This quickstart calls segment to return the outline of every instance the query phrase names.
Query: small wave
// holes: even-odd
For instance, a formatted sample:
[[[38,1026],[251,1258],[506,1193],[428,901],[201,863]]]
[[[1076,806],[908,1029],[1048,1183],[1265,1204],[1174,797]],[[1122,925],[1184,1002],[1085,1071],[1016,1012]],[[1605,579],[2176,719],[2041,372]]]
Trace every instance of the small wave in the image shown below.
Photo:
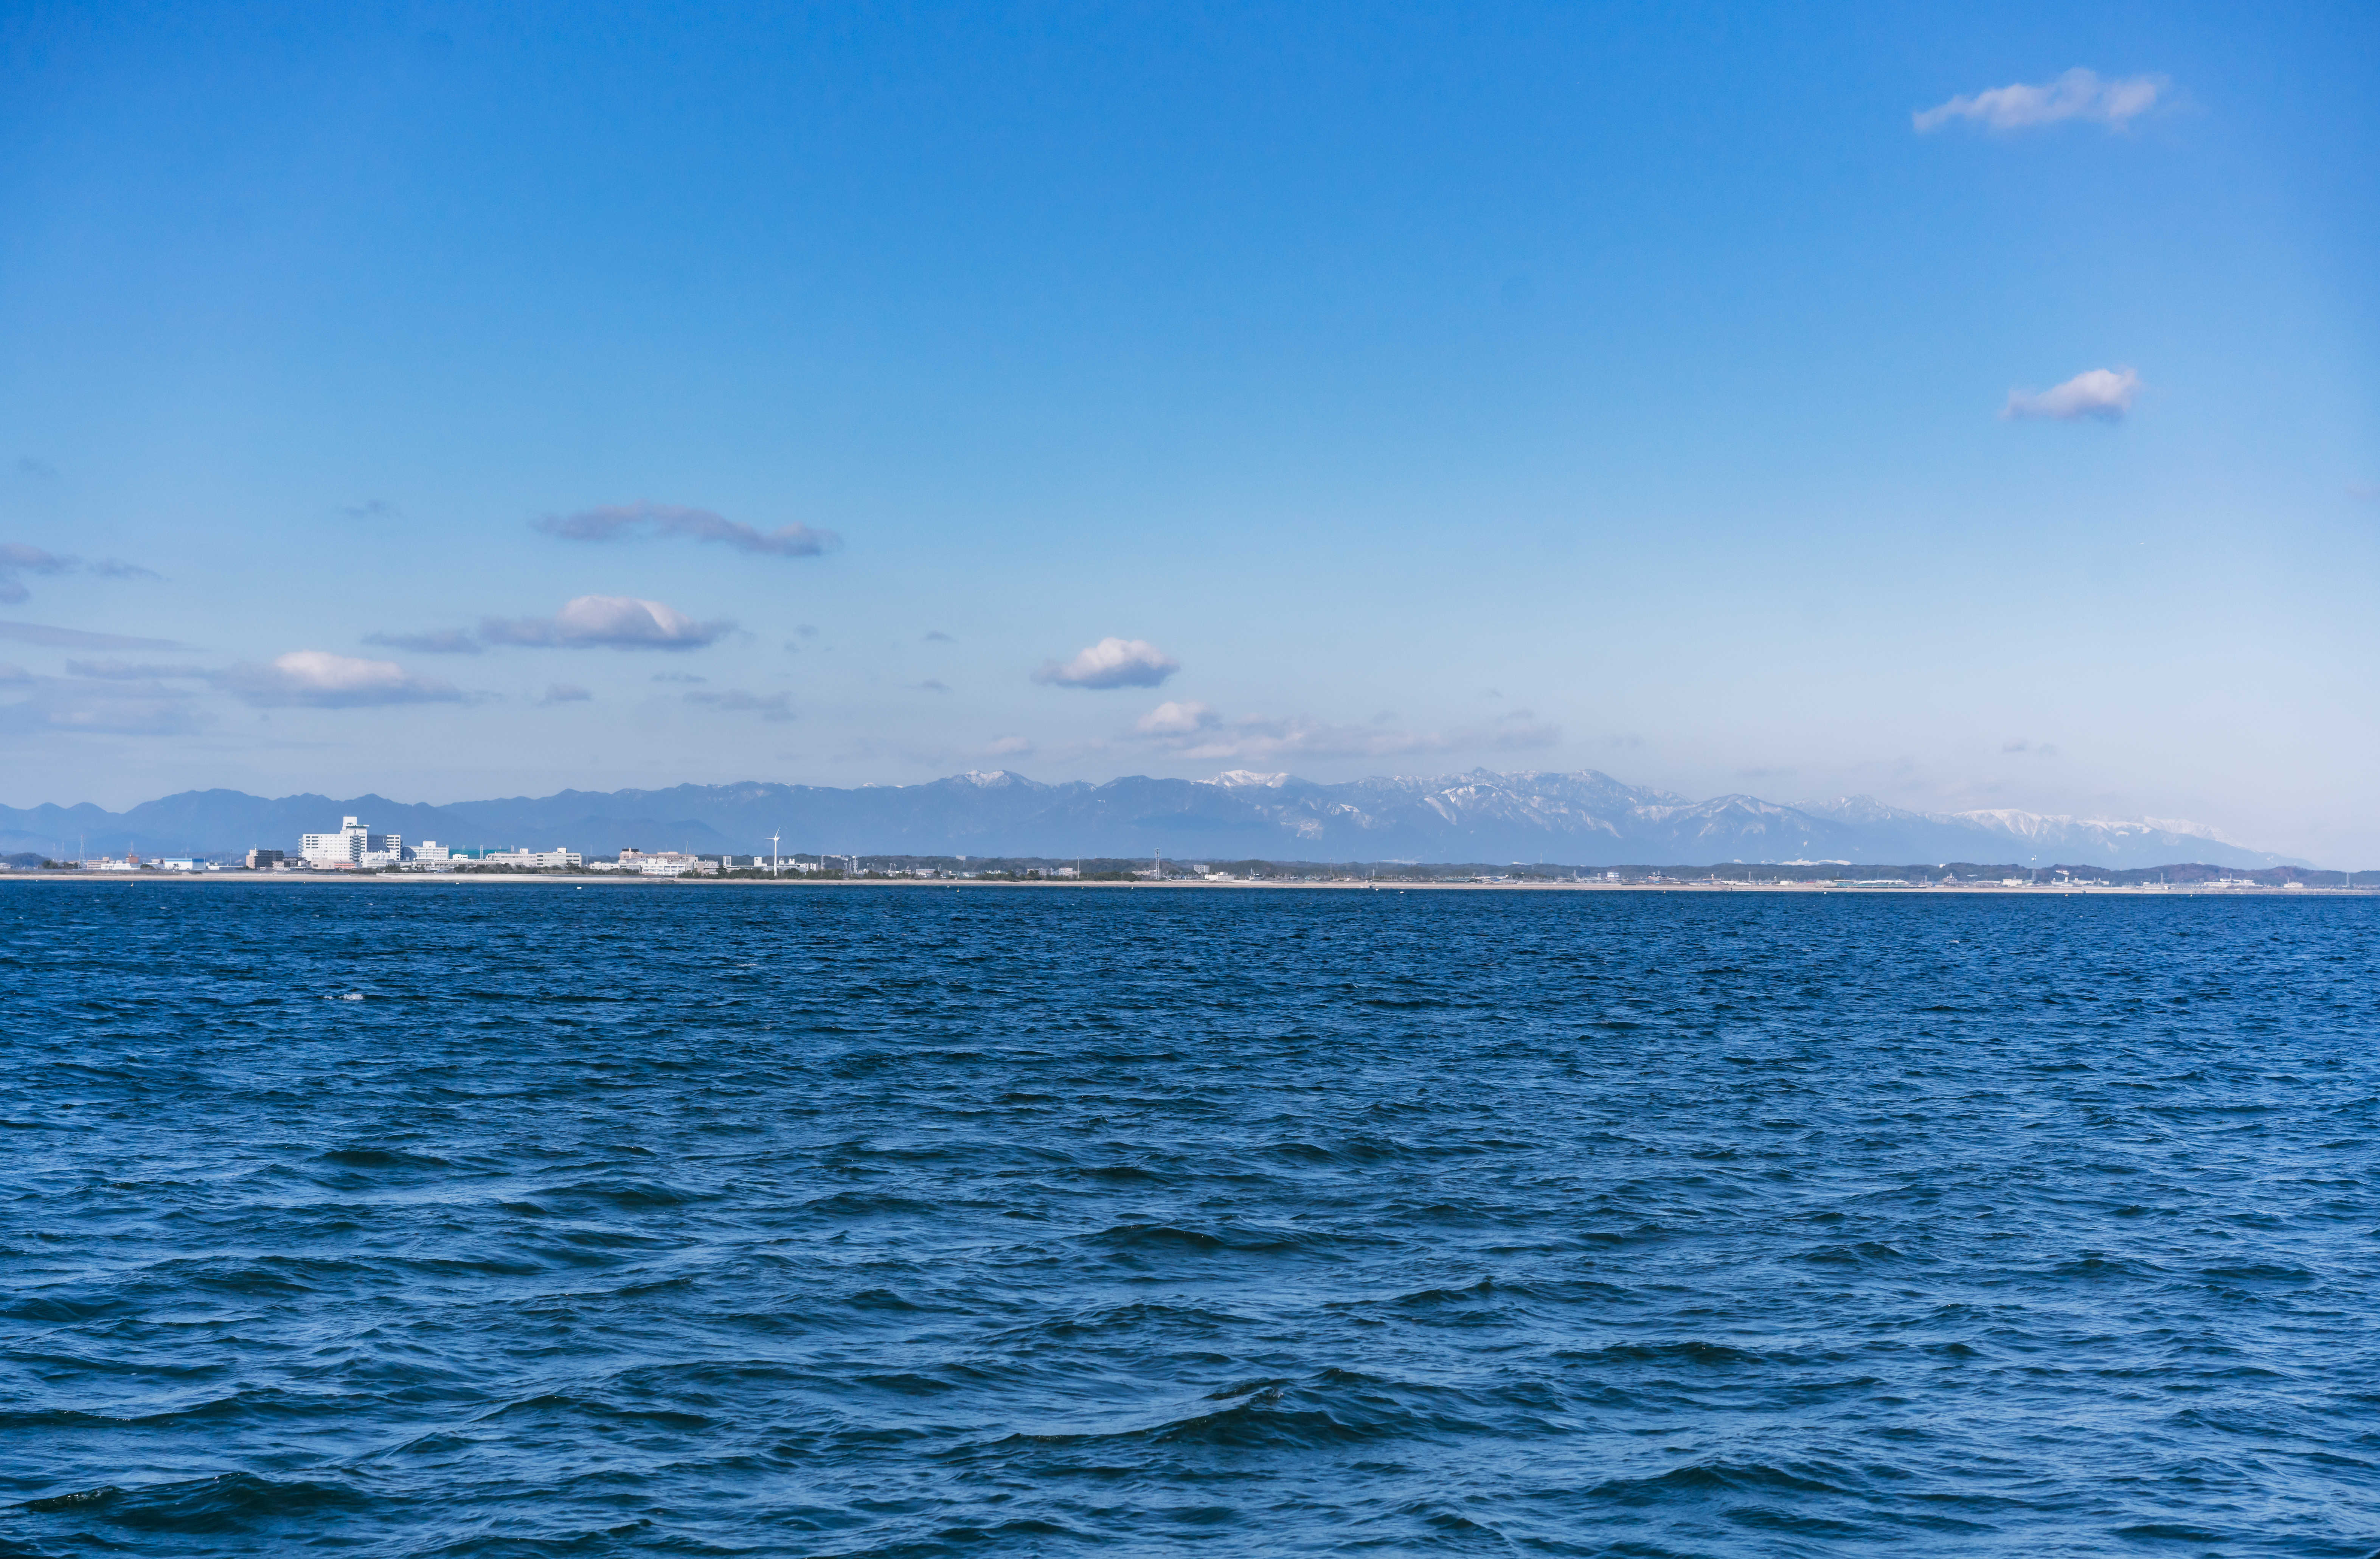
[[[705,1200],[697,1193],[682,1190],[660,1182],[623,1178],[585,1181],[563,1187],[541,1189],[535,1193],[538,1197],[597,1201],[625,1209],[673,1207],[686,1205]]]
[[[351,1168],[444,1169],[454,1167],[451,1161],[432,1155],[411,1153],[388,1149],[356,1148],[329,1151],[320,1155],[316,1161]]]
[[[106,1486],[30,1501],[19,1508],[44,1513],[92,1515],[111,1525],[140,1531],[198,1535],[227,1531],[264,1522],[300,1517],[317,1520],[362,1509],[374,1503],[356,1491],[339,1485],[303,1480],[281,1482],[245,1473],[230,1473],[204,1480],[128,1489]]]
[[[1683,1497],[1702,1497],[1714,1492],[1847,1495],[1842,1473],[1831,1468],[1800,1471],[1763,1463],[1713,1462],[1689,1465],[1647,1478],[1609,1480],[1591,1487],[1589,1497],[1630,1504],[1648,1504]],[[1823,1470],[1828,1477],[1813,1477],[1809,1472]]]

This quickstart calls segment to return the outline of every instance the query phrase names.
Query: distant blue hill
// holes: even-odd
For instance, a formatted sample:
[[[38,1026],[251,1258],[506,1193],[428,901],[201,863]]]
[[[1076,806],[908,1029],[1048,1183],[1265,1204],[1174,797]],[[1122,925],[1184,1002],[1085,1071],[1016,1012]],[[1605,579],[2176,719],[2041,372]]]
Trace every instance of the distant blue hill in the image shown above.
[[[1330,786],[1237,771],[1207,782],[1131,776],[1101,784],[1040,784],[1006,772],[971,773],[915,786],[836,788],[757,783],[517,798],[433,806],[370,796],[259,798],[230,790],[187,792],[113,813],[91,805],[0,808],[0,853],[95,854],[231,854],[259,846],[295,852],[301,833],[334,830],[344,815],[359,816],[372,830],[455,846],[563,846],[605,856],[624,847],[765,854],[771,833],[783,834],[784,852],[1218,858],[1323,860],[1540,861],[1585,866],[1805,860],[1891,864],[1958,861],[2143,867],[2186,862],[2248,868],[2307,863],[2240,846],[2177,821],[2114,822],[2001,810],[1937,814],[1891,809],[1863,797],[1789,807],[1738,794],[1700,800],[1628,786],[1597,772],[1501,773],[1483,771],[1437,778],[1381,777]]]

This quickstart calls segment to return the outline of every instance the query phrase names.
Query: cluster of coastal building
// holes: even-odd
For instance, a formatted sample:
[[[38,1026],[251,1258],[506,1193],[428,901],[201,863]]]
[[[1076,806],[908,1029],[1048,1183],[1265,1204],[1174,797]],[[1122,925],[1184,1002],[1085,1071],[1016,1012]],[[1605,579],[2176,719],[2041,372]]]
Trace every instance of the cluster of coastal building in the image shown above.
[[[738,867],[770,863],[770,859],[623,848],[614,859],[591,859],[565,846],[544,849],[452,846],[427,839],[408,845],[400,834],[375,832],[355,816],[346,816],[337,831],[302,834],[297,852],[267,847],[252,848],[235,860],[189,856],[142,858],[138,852],[75,863],[86,870],[108,871],[449,871],[477,867],[626,872],[656,876],[713,874]],[[790,871],[817,872],[834,859],[815,857],[806,862],[788,857],[781,864]]]
[[[708,875],[757,868],[773,873],[806,875],[826,872],[844,878],[983,878],[1050,881],[1080,879],[1083,867],[1042,862],[990,861],[929,864],[913,858],[867,860],[856,855],[737,855],[622,848],[613,859],[589,858],[565,846],[544,849],[449,846],[427,839],[409,845],[397,834],[374,832],[356,816],[346,816],[338,830],[302,834],[297,852],[259,846],[237,859],[184,855],[145,859],[128,848],[124,857],[44,864],[100,871],[433,871],[482,869],[613,872],[664,878]],[[1912,888],[2156,891],[2303,889],[2312,883],[2224,875],[2168,883],[2163,880],[2114,883],[2063,867],[2028,876],[1960,875],[1912,869],[1911,876],[1866,878],[1804,872],[1787,877],[1764,870],[1757,880],[1739,869],[1711,869],[1706,875],[1665,874],[1661,870],[1591,871],[1562,867],[1517,868],[1512,874],[1466,875],[1462,869],[1350,869],[1243,862],[1247,877],[1205,863],[1169,861],[1158,856],[1144,869],[1124,871],[1117,861],[1099,862],[1101,880],[1131,878],[1161,882],[1281,882],[1415,880],[1435,884],[1650,886],[1685,888],[1909,889]],[[2334,886],[2370,891],[2351,875]]]

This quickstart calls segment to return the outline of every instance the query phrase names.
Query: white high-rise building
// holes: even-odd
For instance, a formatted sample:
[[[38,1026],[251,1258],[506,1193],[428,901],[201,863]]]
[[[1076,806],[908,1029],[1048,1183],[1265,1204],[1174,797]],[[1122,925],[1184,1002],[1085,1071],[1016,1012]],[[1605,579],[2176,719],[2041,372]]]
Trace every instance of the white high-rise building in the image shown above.
[[[372,834],[354,816],[346,816],[338,834],[308,834],[301,836],[301,858],[312,865],[321,866],[395,864],[405,858],[401,835]]]

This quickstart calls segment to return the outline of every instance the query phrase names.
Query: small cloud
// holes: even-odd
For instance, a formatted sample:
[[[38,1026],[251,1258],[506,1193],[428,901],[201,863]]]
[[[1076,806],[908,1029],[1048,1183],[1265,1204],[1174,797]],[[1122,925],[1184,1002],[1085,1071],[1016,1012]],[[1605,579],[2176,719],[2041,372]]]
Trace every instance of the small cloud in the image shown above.
[[[2358,483],[2350,483],[2346,490],[2347,495],[2351,499],[2361,502],[2365,502],[2380,499],[2380,484]]]
[[[715,708],[728,712],[755,713],[764,721],[783,722],[795,718],[786,693],[758,695],[740,690],[722,692],[690,692],[683,695],[686,701]]]
[[[815,626],[806,624],[796,626],[795,632],[798,637],[807,639],[816,637],[820,631]]]
[[[363,642],[376,646],[393,648],[417,652],[448,654],[478,654],[484,647],[478,639],[465,631],[449,629],[409,634],[374,633],[365,637]]]
[[[2045,392],[2011,391],[2001,414],[2004,419],[2045,419],[2072,420],[2086,417],[2109,421],[2120,420],[2129,410],[2143,383],[2131,368],[2089,370]]]
[[[650,679],[656,682],[666,683],[697,684],[706,683],[709,679],[701,675],[678,672],[655,673]]]
[[[191,648],[175,640],[84,631],[39,624],[18,622],[0,622],[0,640],[12,640],[53,648],[103,650],[175,652]]]
[[[59,474],[55,467],[46,461],[29,456],[18,457],[13,463],[12,469],[15,475],[25,480],[42,481],[55,480]]]
[[[1220,725],[1221,716],[1210,706],[1199,701],[1167,701],[1151,710],[1135,722],[1135,730],[1141,735],[1170,737],[1188,736]]]
[[[375,498],[345,506],[339,511],[343,517],[351,520],[365,521],[400,518],[403,511],[382,500]]]
[[[1022,736],[1012,735],[997,737],[987,746],[986,752],[993,756],[1029,756],[1035,751],[1034,744],[1030,739]]]
[[[2105,80],[2089,69],[2073,68],[2044,85],[2015,84],[1955,97],[1932,108],[1912,115],[1914,130],[1927,134],[1954,121],[1968,121],[1994,132],[2008,132],[2075,120],[2101,123],[2119,131],[2154,106],[2169,83],[2163,78],[2149,75]]]
[[[1102,689],[1128,687],[1154,687],[1161,684],[1180,668],[1177,661],[1147,640],[1110,637],[1087,647],[1064,663],[1047,662],[1032,675],[1037,683]]]
[[[2004,742],[2001,750],[2003,754],[2024,754],[2046,759],[2057,757],[2059,749],[2053,744],[2036,743],[2020,738]]]
[[[952,635],[937,630],[933,630],[926,633],[922,636],[922,642],[955,642]]]
[[[565,539],[589,542],[617,541],[640,532],[720,542],[747,554],[784,556],[815,556],[840,547],[842,541],[836,533],[792,523],[766,532],[704,509],[644,502],[630,505],[603,506],[565,516],[548,516],[535,522],[535,529]]]
[[[30,592],[19,579],[20,575],[53,576],[72,571],[80,566],[80,560],[71,555],[53,554],[32,546],[16,543],[0,544],[0,602],[16,603],[27,600]]]
[[[552,618],[483,619],[479,635],[487,643],[566,648],[607,647],[625,650],[648,649],[676,651],[705,647],[733,629],[732,622],[696,622],[660,603],[636,598],[584,595],[568,603]]]
[[[144,567],[116,559],[105,559],[87,566],[78,555],[55,554],[22,543],[0,544],[0,602],[12,603],[26,601],[30,593],[18,576],[54,576],[86,570],[100,577],[114,579],[157,579],[161,576]]]
[[[576,685],[557,682],[551,684],[537,701],[541,707],[573,702],[590,701],[594,696],[588,688]]]
[[[947,685],[937,679],[929,678],[917,685],[919,690],[940,693],[947,693],[951,690]]]
[[[449,683],[414,676],[394,662],[358,659],[311,649],[285,652],[267,664],[242,664],[218,675],[217,679],[244,700],[258,707],[298,706],[322,708],[366,707],[432,701],[461,701],[465,696]]]
[[[95,661],[69,659],[65,665],[68,676],[85,678],[119,681],[173,679],[206,679],[213,675],[208,669],[196,666],[178,666],[147,663],[133,663],[117,660]]]
[[[1559,745],[1560,738],[1560,727],[1552,723],[1537,721],[1531,711],[1521,709],[1508,712],[1498,718],[1488,732],[1489,744],[1500,750],[1536,750]]]

